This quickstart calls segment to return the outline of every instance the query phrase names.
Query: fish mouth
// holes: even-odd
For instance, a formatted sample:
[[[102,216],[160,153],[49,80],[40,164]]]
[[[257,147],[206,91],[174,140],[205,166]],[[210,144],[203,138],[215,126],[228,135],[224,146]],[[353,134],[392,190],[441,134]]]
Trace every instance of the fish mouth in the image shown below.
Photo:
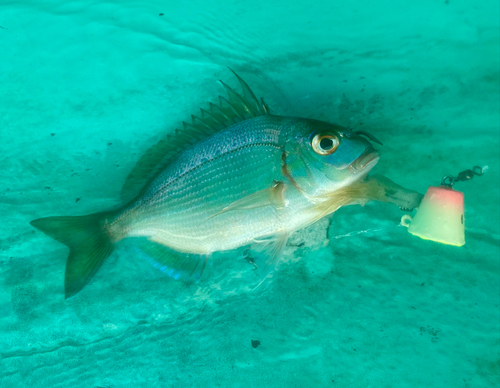
[[[350,168],[354,173],[367,172],[371,170],[379,160],[379,153],[372,149],[368,149],[355,160],[351,163]]]

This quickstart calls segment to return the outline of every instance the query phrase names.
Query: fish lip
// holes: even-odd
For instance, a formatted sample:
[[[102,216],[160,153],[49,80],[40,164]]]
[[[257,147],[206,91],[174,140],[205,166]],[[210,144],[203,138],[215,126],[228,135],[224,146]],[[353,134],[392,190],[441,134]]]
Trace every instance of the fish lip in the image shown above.
[[[379,159],[379,154],[375,149],[369,148],[362,153],[355,161],[353,161],[349,167],[355,172],[368,171],[375,166]]]

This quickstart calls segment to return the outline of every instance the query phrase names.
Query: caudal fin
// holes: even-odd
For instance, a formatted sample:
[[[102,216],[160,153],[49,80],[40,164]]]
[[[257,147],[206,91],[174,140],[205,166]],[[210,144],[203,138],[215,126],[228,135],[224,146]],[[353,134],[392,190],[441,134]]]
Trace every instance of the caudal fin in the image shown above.
[[[68,246],[70,250],[66,265],[65,278],[65,298],[67,299],[77,294],[88,283],[98,270],[104,261],[113,252],[113,244],[109,237],[102,228],[101,221],[105,215],[101,213],[84,216],[50,217],[33,220],[30,224],[52,238]]]

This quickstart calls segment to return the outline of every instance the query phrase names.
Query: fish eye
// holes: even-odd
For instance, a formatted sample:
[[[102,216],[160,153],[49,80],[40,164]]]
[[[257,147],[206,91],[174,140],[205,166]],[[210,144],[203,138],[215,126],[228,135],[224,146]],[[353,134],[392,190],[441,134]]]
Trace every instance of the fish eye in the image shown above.
[[[316,134],[312,140],[311,144],[313,149],[317,154],[322,155],[329,155],[336,151],[339,144],[339,140],[336,136],[329,134],[326,135]]]

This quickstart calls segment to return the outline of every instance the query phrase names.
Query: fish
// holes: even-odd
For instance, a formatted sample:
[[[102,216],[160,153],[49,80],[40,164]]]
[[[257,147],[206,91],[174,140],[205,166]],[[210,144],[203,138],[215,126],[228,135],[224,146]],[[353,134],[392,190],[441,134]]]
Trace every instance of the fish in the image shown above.
[[[258,99],[244,80],[233,71],[241,90],[240,92],[220,81],[227,94],[203,108],[179,129],[167,134],[141,157],[126,179],[121,193],[122,205],[118,208],[82,216],[54,216],[34,219],[31,225],[69,248],[64,281],[65,299],[73,297],[87,285],[121,240],[133,238],[140,253],[156,267],[176,279],[200,279],[207,262],[214,252],[231,251],[246,245],[248,254],[263,279],[269,278],[277,268],[288,239],[293,233],[310,225],[346,205],[363,204],[370,200],[389,200],[384,191],[391,183],[367,179],[367,175],[379,160],[379,154],[370,141],[381,143],[367,131],[357,132],[340,125],[314,119],[274,115],[262,98]]]

